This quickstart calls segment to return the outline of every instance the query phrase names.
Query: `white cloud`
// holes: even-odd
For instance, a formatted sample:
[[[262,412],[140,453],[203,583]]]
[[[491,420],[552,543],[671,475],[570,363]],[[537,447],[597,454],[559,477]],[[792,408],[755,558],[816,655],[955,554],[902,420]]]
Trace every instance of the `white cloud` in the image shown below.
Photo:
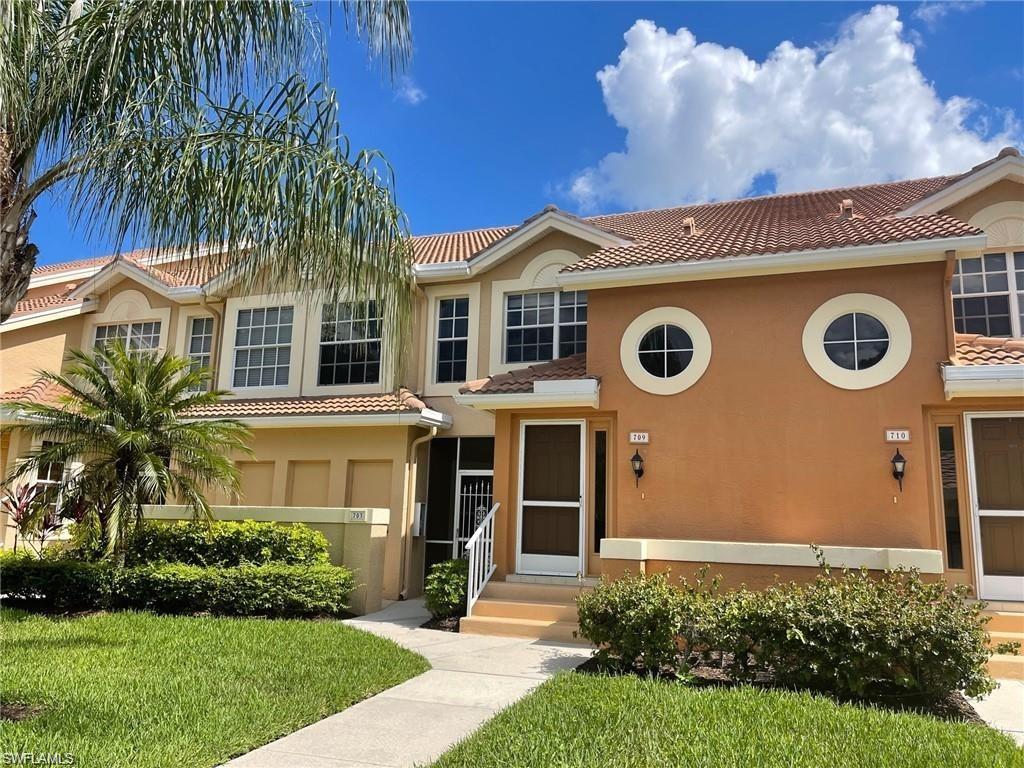
[[[913,11],[913,17],[921,21],[930,28],[934,28],[940,20],[952,12],[961,12],[976,9],[985,3],[981,2],[961,2],[954,0],[943,0],[935,2],[923,2]]]
[[[915,47],[904,38],[896,7],[879,6],[847,20],[836,39],[818,50],[783,42],[761,63],[751,59],[741,50],[698,40],[684,27],[673,34],[647,20],[638,20],[628,32],[617,64],[607,66],[597,74],[609,114],[626,130],[625,146],[573,177],[568,192],[583,209],[607,200],[638,208],[738,197],[750,193],[755,178],[772,175],[780,192],[934,175],[967,169],[1019,138],[1019,126],[1013,113],[1001,115],[1002,125],[994,135],[985,135],[977,102],[959,97],[942,100],[914,63]]]
[[[427,98],[426,92],[409,76],[402,76],[397,85],[396,94],[396,99],[414,106],[419,104]]]

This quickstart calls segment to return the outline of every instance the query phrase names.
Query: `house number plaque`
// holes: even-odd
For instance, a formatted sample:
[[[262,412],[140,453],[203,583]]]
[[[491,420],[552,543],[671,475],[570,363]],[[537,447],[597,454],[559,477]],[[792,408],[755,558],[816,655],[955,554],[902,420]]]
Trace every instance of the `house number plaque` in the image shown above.
[[[649,444],[649,433],[647,432],[633,431],[629,433],[629,443],[633,445],[644,445]]]
[[[911,434],[909,429],[885,429],[885,441],[888,443],[909,443],[911,439]]]

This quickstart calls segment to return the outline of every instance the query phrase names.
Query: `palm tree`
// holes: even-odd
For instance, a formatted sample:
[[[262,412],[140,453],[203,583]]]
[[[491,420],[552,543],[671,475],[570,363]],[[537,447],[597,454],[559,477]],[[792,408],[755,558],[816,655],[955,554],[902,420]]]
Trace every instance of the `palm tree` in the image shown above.
[[[188,419],[187,411],[217,402],[224,392],[207,389],[211,374],[205,369],[192,369],[190,360],[169,354],[130,354],[121,343],[113,343],[90,353],[71,351],[64,373],[42,372],[41,378],[58,386],[64,393],[57,404],[22,401],[8,404],[17,421],[4,430],[22,430],[41,444],[3,482],[8,485],[21,476],[33,476],[41,466],[82,462],[81,470],[67,479],[59,497],[63,515],[98,524],[106,551],[120,553],[132,526],[142,517],[142,505],[173,499],[188,506],[196,517],[212,517],[205,491],[218,489],[230,492],[238,489],[238,474],[229,454],[249,452],[246,443],[250,431],[234,419]]]
[[[391,170],[376,151],[352,151],[340,128],[334,91],[327,85],[323,38],[315,14],[288,0],[234,0],[227,2],[173,0],[0,0],[0,323],[7,319],[25,292],[38,250],[30,238],[35,203],[47,192],[65,197],[85,234],[115,242],[198,258],[203,243],[213,246],[212,267],[235,270],[244,284],[296,284],[337,297],[344,290],[359,298],[383,299],[386,322],[399,334],[410,309],[408,228],[395,200]],[[381,57],[391,78],[405,66],[411,47],[410,17],[405,0],[346,0],[340,3],[346,27],[367,42],[371,56]]]

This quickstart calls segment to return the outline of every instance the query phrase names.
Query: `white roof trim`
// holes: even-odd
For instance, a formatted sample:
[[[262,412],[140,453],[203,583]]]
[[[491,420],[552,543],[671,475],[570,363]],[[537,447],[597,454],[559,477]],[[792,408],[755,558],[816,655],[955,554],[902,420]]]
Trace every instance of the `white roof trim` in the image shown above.
[[[487,270],[534,242],[549,231],[560,231],[604,248],[631,245],[633,241],[621,237],[557,210],[546,210],[490,246],[484,249],[467,261],[413,266],[413,275],[418,283],[462,277],[471,277]]]
[[[808,250],[771,254],[738,256],[696,261],[663,263],[558,273],[558,285],[577,289],[650,284],[811,271],[817,271],[943,260],[947,250],[973,251],[983,249],[988,238],[981,234],[938,239],[901,241],[893,243]]]
[[[1004,178],[1012,178],[1017,181],[1024,181],[1024,158],[1012,155],[1008,155],[985,167],[968,174],[956,182],[922,199],[898,213],[897,217],[901,218],[939,212],[979,192]]]
[[[972,365],[964,366],[946,365],[942,367],[942,373],[946,398],[999,396],[1024,397],[1024,364],[1000,364],[996,365]]]
[[[331,415],[327,414],[273,416],[232,416],[228,414],[222,417],[207,417],[210,418],[235,418],[251,428],[295,428],[320,427],[412,426],[449,428],[453,422],[450,416],[435,410],[426,408],[421,411],[396,413],[340,414]]]
[[[180,301],[191,299],[198,300],[201,294],[200,286],[170,286],[155,277],[144,268],[131,262],[118,259],[108,264],[95,275],[71,292],[70,297],[75,298],[83,297],[100,290],[116,276],[127,277],[149,288],[164,297]]]
[[[578,380],[535,382],[535,391],[528,393],[503,393],[485,394],[477,393],[455,394],[454,399],[457,404],[479,410],[515,409],[567,407],[599,408],[599,383],[595,378]],[[538,384],[557,385],[536,391]],[[571,384],[580,386],[567,386]]]
[[[9,319],[0,326],[0,333],[16,330],[31,326],[86,313],[95,309],[96,301],[91,299],[84,299],[73,305],[62,305],[41,310]]]

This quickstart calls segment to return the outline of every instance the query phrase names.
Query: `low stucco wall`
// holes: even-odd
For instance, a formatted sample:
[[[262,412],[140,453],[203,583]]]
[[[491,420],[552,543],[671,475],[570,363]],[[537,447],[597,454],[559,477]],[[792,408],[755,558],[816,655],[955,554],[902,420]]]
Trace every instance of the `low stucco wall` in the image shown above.
[[[701,569],[707,567],[707,578],[720,576],[722,588],[730,589],[744,585],[753,589],[762,589],[778,582],[808,582],[820,573],[810,545],[743,542],[723,542],[688,540],[630,539],[605,539],[602,543],[602,575],[615,579],[627,573],[669,573],[674,577],[683,577],[692,581]],[[824,546],[823,550],[826,560],[832,568],[865,568],[874,573],[901,566],[918,568],[926,580],[938,579],[942,572],[942,554],[938,550],[891,548]]]
[[[332,563],[345,566],[354,572],[357,586],[350,598],[350,612],[357,614],[369,613],[381,609],[383,595],[385,553],[391,510],[382,508],[273,507],[245,506],[215,506],[212,511],[217,521],[240,521],[244,520],[269,521],[284,524],[300,523],[322,532],[330,543],[329,554]],[[146,519],[173,521],[193,519],[191,514],[185,506],[162,505],[143,507]]]

